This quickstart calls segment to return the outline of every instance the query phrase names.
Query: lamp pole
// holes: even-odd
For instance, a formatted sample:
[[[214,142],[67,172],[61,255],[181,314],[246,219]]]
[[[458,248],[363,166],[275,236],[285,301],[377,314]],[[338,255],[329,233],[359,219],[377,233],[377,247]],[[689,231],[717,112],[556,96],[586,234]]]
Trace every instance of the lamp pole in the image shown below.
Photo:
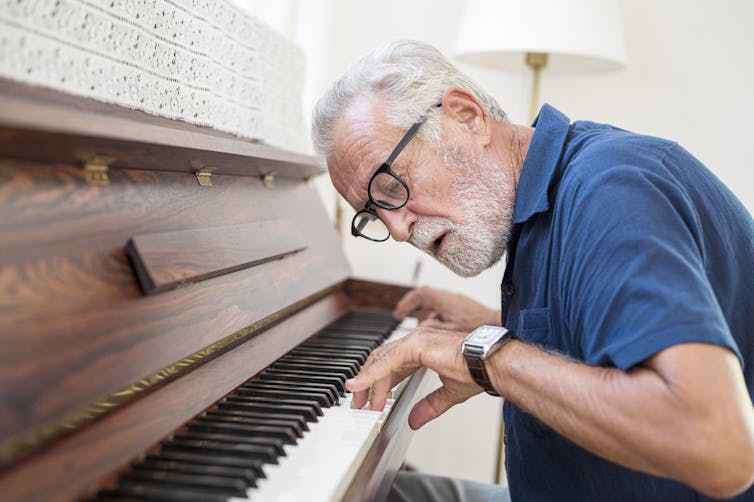
[[[539,102],[540,78],[541,70],[547,65],[548,59],[548,53],[528,52],[526,55],[526,64],[532,68],[532,85],[530,111],[530,122],[533,122],[537,115]]]

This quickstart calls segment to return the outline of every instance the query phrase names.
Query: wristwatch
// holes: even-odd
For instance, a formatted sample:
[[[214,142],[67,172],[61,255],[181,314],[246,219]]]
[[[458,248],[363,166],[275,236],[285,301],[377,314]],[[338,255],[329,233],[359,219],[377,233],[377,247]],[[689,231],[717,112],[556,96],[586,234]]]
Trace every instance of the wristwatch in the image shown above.
[[[513,332],[503,327],[497,326],[484,325],[477,328],[468,335],[462,344],[462,353],[467,364],[470,373],[475,382],[480,386],[489,394],[495,396],[500,396],[493,387],[488,375],[484,364],[486,359],[508,342],[515,337]]]

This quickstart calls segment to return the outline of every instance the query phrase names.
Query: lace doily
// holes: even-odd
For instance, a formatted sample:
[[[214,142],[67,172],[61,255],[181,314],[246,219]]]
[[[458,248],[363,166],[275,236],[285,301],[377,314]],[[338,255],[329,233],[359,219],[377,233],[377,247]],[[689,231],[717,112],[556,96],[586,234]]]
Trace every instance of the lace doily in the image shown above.
[[[304,66],[303,54],[295,45],[229,0],[0,0],[0,76],[145,111],[154,114],[214,128],[302,153],[307,147],[301,102]]]

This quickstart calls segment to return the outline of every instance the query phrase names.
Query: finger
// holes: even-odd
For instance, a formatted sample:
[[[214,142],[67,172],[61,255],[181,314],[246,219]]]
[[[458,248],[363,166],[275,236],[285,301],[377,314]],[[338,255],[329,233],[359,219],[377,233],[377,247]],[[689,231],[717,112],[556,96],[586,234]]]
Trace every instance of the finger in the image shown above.
[[[368,402],[369,396],[369,388],[358,391],[354,391],[353,394],[351,404],[351,408],[357,409],[361,409]]]
[[[370,400],[370,409],[373,411],[381,411],[385,406],[390,391],[392,387],[390,378],[386,378],[377,382],[371,387]]]
[[[430,320],[438,318],[438,313],[433,310],[429,308],[424,308],[415,313],[414,315],[420,322],[424,322]]]
[[[416,403],[409,416],[409,425],[413,430],[417,430],[428,422],[438,417],[452,407],[466,399],[461,399],[456,395],[449,391],[447,387],[441,386]]]
[[[443,321],[439,319],[435,318],[430,318],[425,321],[423,321],[418,325],[421,327],[428,328],[432,328],[446,330],[456,330],[457,326],[452,322]]]
[[[407,337],[387,344],[386,344],[374,350],[369,356],[367,360],[356,376],[350,379],[346,380],[345,385],[347,389],[355,393],[361,392],[367,390],[378,382],[385,379],[389,382],[394,373],[405,373],[402,371],[397,371],[401,368],[408,367],[405,362],[412,357],[410,349],[406,343]]]
[[[392,314],[397,318],[402,319],[425,307],[425,305],[429,288],[425,287],[421,287],[412,290],[405,294],[397,304]]]

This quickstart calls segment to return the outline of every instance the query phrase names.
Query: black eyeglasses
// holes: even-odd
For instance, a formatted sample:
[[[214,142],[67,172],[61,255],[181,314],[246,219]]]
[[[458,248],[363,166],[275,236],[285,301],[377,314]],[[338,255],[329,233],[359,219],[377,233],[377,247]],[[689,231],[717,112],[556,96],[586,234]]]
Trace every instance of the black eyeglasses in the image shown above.
[[[373,207],[391,210],[399,209],[407,203],[410,195],[409,189],[404,180],[391,169],[392,163],[410,141],[418,132],[420,128],[427,119],[428,114],[423,116],[411,126],[384,163],[375,172],[368,183],[368,200],[363,209],[356,213],[352,221],[351,232],[353,236],[360,236],[376,242],[386,241],[390,236],[389,230],[385,224],[379,217]],[[434,106],[441,107],[441,103]]]

